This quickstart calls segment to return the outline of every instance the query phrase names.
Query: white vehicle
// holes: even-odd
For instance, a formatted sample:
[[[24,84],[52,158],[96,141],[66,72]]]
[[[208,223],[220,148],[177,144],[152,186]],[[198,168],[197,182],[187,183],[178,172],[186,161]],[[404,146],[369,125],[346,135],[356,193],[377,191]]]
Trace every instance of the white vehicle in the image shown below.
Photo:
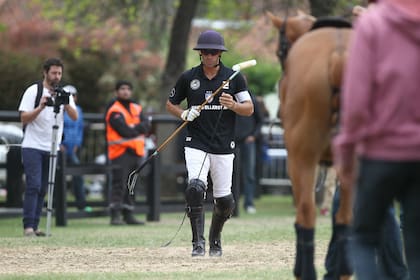
[[[273,191],[276,189],[281,192],[288,192],[290,189],[291,183],[287,173],[287,150],[285,149],[283,137],[283,131],[278,120],[273,120],[272,122],[263,126],[261,132],[264,140],[263,145],[261,168],[259,172],[259,184],[264,187],[267,187]]]
[[[0,189],[4,187],[6,179],[6,168],[5,170],[7,159],[7,154],[11,146],[20,146],[23,136],[23,132],[21,127],[16,125],[5,123],[0,123]]]

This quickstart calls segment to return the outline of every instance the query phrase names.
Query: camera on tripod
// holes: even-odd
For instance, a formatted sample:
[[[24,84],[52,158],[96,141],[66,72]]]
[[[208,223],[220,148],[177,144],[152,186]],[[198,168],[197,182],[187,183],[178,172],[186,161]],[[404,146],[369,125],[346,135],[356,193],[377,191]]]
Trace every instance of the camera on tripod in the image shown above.
[[[56,95],[54,98],[50,97],[48,97],[46,102],[46,106],[54,106],[58,107],[61,105],[65,105],[69,104],[69,98],[71,94],[71,93],[66,91],[61,87],[57,86],[54,89],[54,93],[55,91]]]

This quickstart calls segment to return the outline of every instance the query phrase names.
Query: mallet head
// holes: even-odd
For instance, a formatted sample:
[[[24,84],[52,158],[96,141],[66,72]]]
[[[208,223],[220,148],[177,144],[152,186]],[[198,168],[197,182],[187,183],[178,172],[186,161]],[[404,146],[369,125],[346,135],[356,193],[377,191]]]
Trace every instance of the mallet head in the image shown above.
[[[239,63],[232,66],[232,70],[237,71],[241,71],[243,69],[253,66],[255,66],[257,63],[255,59],[251,60],[250,60]]]

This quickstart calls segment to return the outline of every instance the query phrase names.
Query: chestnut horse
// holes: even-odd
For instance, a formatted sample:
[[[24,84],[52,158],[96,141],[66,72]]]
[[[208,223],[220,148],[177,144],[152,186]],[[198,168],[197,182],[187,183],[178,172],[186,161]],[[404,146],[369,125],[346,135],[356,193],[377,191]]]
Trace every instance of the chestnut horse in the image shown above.
[[[288,171],[291,181],[296,210],[295,230],[296,234],[296,251],[294,273],[296,279],[308,280],[316,279],[316,273],[314,263],[314,239],[316,219],[315,187],[317,171],[320,163],[332,163],[332,157],[330,149],[330,143],[333,131],[337,124],[338,106],[338,96],[351,30],[351,25],[343,20],[339,21],[331,18],[320,21],[302,12],[298,12],[297,16],[281,18],[268,13],[274,26],[280,30],[279,55],[284,73],[279,85],[280,105],[280,117],[283,125],[285,143],[288,154]],[[348,240],[348,228],[351,221],[351,193],[350,186],[340,185],[340,204],[333,227],[333,236],[338,253],[335,266],[335,279],[350,279],[352,272],[345,250]]]

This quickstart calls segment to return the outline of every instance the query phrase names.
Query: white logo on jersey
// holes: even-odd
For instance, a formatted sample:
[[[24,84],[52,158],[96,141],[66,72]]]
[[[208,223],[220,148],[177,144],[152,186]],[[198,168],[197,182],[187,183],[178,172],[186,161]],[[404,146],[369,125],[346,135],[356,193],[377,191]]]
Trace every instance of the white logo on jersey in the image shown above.
[[[229,80],[223,87],[223,89],[229,89]]]
[[[172,89],[169,96],[170,97],[172,98],[175,94],[176,90],[175,92],[175,88],[172,88]]]
[[[193,137],[186,137],[186,141],[185,139],[186,142],[191,142],[192,138]]]
[[[235,143],[233,140],[230,144],[231,149],[234,149],[235,147]]]
[[[210,103],[213,101],[213,97],[211,96],[213,92],[211,91],[206,91],[205,96],[205,98],[209,104]]]
[[[191,81],[190,84],[190,88],[193,90],[198,90],[196,89],[200,88],[200,81],[197,79],[195,79]]]

